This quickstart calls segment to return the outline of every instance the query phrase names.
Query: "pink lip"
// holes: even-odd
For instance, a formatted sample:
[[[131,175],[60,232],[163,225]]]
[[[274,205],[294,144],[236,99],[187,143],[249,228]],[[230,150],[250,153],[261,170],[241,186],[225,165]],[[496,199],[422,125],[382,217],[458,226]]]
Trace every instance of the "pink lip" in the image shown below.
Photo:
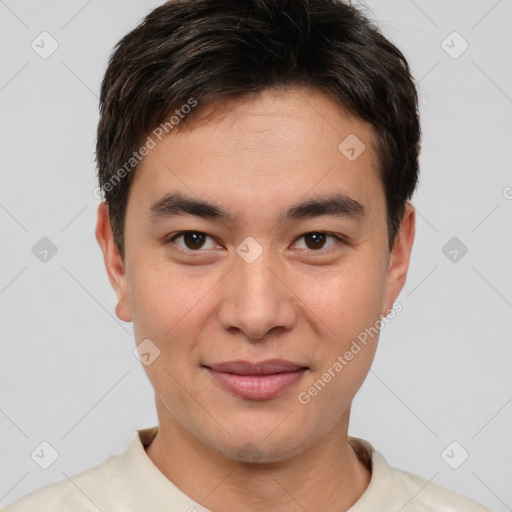
[[[308,368],[288,361],[274,359],[256,363],[252,363],[245,361],[234,361],[206,366],[211,375],[224,387],[235,395],[245,399],[260,400],[276,397],[301,378]]]

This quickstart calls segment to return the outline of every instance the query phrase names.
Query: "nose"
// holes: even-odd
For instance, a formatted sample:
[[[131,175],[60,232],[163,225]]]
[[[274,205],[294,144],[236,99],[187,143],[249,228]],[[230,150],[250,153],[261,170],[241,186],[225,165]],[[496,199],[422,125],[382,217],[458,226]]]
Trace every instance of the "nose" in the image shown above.
[[[256,260],[249,263],[239,256],[235,258],[233,271],[229,272],[225,285],[222,298],[217,309],[218,318],[222,327],[232,333],[242,333],[251,340],[264,340],[280,331],[291,330],[297,321],[297,298],[290,286],[285,272],[277,259],[270,256],[270,249],[266,248]]]

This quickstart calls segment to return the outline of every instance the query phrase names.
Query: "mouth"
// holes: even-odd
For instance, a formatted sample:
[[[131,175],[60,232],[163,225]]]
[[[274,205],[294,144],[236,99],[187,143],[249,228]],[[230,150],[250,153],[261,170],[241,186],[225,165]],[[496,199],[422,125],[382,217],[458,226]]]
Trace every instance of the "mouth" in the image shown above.
[[[290,361],[274,359],[255,363],[244,361],[234,361],[208,365],[203,365],[217,383],[236,396],[250,400],[267,400],[278,396],[300,380],[309,368]]]

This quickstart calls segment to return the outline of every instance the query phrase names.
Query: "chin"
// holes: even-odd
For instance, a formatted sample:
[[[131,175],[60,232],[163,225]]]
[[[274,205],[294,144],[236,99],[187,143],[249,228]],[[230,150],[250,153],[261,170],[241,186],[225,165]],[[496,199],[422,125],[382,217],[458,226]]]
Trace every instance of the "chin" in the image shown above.
[[[278,463],[289,459],[303,451],[308,445],[308,435],[301,421],[291,421],[285,429],[286,421],[282,422],[284,415],[278,422],[270,421],[250,422],[250,429],[247,422],[242,425],[231,425],[225,424],[225,428],[232,436],[223,431],[221,439],[208,438],[207,443],[227,458],[250,464]]]
[[[279,463],[288,460],[302,451],[301,445],[296,445],[292,446],[289,437],[287,441],[281,439],[277,439],[273,442],[267,441],[242,440],[238,443],[232,443],[229,448],[223,455],[239,462],[252,465],[256,464],[259,465]]]

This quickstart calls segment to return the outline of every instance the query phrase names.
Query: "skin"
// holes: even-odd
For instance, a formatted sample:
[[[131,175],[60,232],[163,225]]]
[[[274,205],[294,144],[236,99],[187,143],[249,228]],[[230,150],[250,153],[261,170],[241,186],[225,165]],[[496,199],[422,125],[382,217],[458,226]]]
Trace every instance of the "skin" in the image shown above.
[[[334,99],[319,91],[293,87],[284,91],[268,90],[258,95],[219,105],[215,111],[207,106],[181,130],[169,133],[141,162],[129,191],[125,228],[125,263],[114,244],[106,204],[99,204],[96,236],[102,250],[109,279],[117,295],[116,316],[133,324],[137,344],[148,338],[162,351],[152,364],[144,367],[154,389],[160,431],[146,451],[153,463],[186,494],[210,510],[283,511],[315,510],[336,511],[350,508],[367,488],[371,475],[347,442],[351,402],[370,369],[378,341],[376,336],[305,406],[298,401],[299,392],[307,391],[348,348],[357,335],[389,312],[405,282],[415,231],[415,211],[408,202],[392,252],[388,249],[385,196],[379,176],[372,126],[347,114]],[[201,365],[240,359],[259,362],[273,357],[295,361],[309,368],[301,379],[276,398],[256,401],[237,397],[222,388]],[[152,222],[148,208],[168,192],[177,192],[220,204],[234,216],[233,224],[186,215]],[[335,192],[345,193],[365,207],[365,216],[343,218],[326,216],[280,223],[279,216],[296,202]],[[262,246],[262,254],[250,265],[238,255],[235,248],[249,235]],[[337,147],[350,134],[355,134],[367,147],[355,161],[349,161]],[[163,239],[186,229],[208,234],[202,248],[195,249],[182,238],[166,244]],[[318,249],[309,247],[303,234],[326,231],[344,237],[345,243],[328,236]],[[239,451],[250,442],[259,457],[254,463],[244,461]]]

